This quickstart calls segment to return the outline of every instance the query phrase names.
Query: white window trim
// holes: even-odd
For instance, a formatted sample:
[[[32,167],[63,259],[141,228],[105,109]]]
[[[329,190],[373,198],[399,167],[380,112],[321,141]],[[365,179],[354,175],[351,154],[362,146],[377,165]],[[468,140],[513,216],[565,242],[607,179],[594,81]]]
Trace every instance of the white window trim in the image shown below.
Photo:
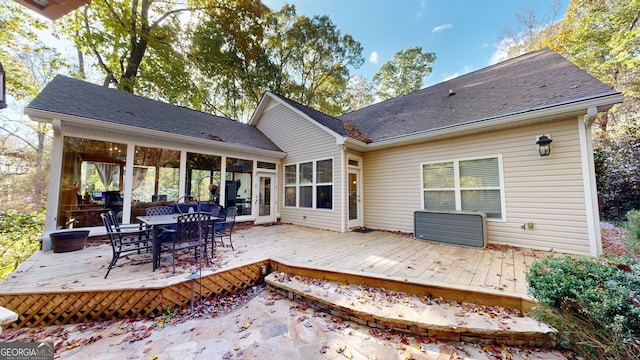
[[[332,156],[331,157],[323,158],[301,161],[294,163],[288,163],[283,166],[284,187],[283,196],[283,206],[287,208],[296,208],[309,210],[328,211],[333,211],[335,202],[335,160]],[[332,185],[332,208],[317,208],[317,186],[325,186],[328,185]],[[332,163],[332,173],[331,182],[319,183],[317,181],[317,163],[321,161],[325,161],[330,159]],[[305,163],[312,163],[312,183],[300,185],[300,165]],[[300,188],[310,186],[312,187],[312,207],[300,207]],[[296,206],[286,205],[286,188],[295,186],[296,192]],[[296,181],[295,185],[286,183],[286,168],[295,164],[296,174]]]
[[[477,188],[482,190],[493,189],[500,190],[501,212],[501,218],[487,218],[488,221],[505,222],[507,218],[506,213],[506,200],[504,180],[503,158],[501,154],[497,154],[493,155],[488,155],[451,159],[436,160],[436,161],[421,162],[419,166],[420,182],[420,196],[421,208],[425,210],[424,196],[425,186],[423,172],[424,165],[453,162],[454,166],[454,188],[440,188],[437,190],[447,190],[455,192],[455,201],[456,211],[462,211],[461,196],[462,189],[460,188],[459,163],[462,161],[497,158],[498,160],[499,182],[500,183],[499,188]],[[475,188],[466,188],[463,190],[472,190]]]

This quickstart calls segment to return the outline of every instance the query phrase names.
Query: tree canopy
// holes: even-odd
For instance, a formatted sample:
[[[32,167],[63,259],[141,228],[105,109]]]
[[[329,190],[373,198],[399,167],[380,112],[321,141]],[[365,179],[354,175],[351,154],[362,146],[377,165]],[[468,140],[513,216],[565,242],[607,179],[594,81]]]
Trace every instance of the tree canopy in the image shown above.
[[[640,149],[637,145],[640,140],[640,127],[638,127],[640,104],[640,56],[640,1],[615,1],[571,0],[564,18],[556,23],[538,24],[532,21],[521,22],[522,29],[513,33],[527,33],[523,29],[532,29],[531,35],[511,43],[510,55],[514,56],[526,51],[548,47],[560,53],[601,81],[610,85],[625,95],[624,103],[616,106],[606,114],[600,114],[594,134],[599,194],[605,217],[618,218],[624,215],[628,210],[640,207]]]
[[[378,72],[373,76],[373,83],[377,88],[376,95],[379,99],[384,100],[404,95],[418,90],[422,88],[424,78],[432,72],[431,64],[436,60],[434,52],[423,52],[421,47],[417,46],[398,51],[391,60],[382,65]]]

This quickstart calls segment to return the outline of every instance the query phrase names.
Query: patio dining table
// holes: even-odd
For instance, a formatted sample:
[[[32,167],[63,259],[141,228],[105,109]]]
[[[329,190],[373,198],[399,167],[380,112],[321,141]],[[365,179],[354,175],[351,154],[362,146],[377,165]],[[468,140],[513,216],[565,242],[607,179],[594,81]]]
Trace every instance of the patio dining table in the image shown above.
[[[153,241],[152,251],[153,259],[153,271],[155,271],[159,266],[161,244],[160,243],[160,238],[158,235],[160,227],[168,225],[177,224],[178,218],[180,214],[171,214],[169,215],[139,216],[137,218],[138,221],[144,224],[152,229]]]

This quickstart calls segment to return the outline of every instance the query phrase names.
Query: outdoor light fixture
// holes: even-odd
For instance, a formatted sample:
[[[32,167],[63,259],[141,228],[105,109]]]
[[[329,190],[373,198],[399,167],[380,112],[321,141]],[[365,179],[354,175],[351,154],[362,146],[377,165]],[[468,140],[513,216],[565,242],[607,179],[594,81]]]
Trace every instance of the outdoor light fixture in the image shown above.
[[[6,100],[5,81],[5,73],[3,69],[1,62],[0,65],[0,109],[6,108],[7,106]]]
[[[540,137],[539,135],[537,142],[536,142],[540,156],[549,156],[551,151],[551,147],[550,145],[552,141],[553,140],[545,135],[541,135]]]

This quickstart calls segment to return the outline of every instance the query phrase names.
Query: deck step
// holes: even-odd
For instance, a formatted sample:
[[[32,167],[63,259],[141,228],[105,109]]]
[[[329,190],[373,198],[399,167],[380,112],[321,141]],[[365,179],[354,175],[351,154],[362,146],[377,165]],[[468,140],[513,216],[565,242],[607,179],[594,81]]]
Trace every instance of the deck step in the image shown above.
[[[463,302],[449,301],[426,294],[422,296],[359,285],[341,283],[278,272],[273,272],[264,279],[269,288],[292,300],[306,304],[314,308],[362,325],[378,329],[391,329],[420,336],[435,337],[440,340],[513,345],[555,347],[556,345],[552,337],[553,329],[516,310],[506,309],[495,306],[482,306]]]

